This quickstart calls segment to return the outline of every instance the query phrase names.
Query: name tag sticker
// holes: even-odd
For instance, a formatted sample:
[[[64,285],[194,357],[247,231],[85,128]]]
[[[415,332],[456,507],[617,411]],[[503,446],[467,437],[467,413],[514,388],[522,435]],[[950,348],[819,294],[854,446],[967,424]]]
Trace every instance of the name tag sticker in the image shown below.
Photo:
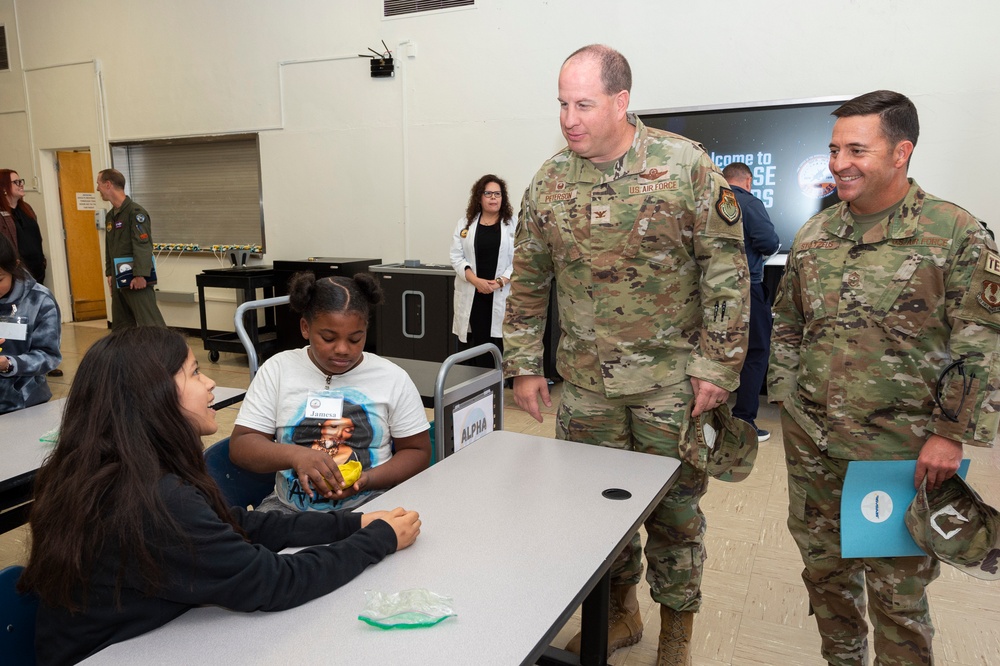
[[[307,403],[305,413],[305,418],[318,419],[338,419],[342,418],[343,412],[343,397],[325,396],[315,392],[310,392],[307,397]]]
[[[26,323],[19,323],[7,321],[0,321],[0,337],[9,340],[15,340],[22,341],[26,340],[27,332],[27,327]]]

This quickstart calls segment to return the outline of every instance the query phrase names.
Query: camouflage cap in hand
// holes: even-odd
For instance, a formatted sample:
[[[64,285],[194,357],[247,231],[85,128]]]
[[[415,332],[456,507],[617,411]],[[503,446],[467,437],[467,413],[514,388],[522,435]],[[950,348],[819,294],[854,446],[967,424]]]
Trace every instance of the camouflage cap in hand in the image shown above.
[[[942,484],[938,490],[927,492],[925,478],[904,517],[905,524],[916,544],[928,554],[974,577],[987,580],[1000,580],[1000,515],[997,510],[985,503],[966,481],[956,474]]]
[[[727,403],[703,412],[695,419],[691,418],[692,404],[688,408],[681,426],[679,438],[679,452],[682,460],[720,480],[734,482],[740,481],[749,476],[756,458],[758,442],[756,431],[751,424],[733,416]]]

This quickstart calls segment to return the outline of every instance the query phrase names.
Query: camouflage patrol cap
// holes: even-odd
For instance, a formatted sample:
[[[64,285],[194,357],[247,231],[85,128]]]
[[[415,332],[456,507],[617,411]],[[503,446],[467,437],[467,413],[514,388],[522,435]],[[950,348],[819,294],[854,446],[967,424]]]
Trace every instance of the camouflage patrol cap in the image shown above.
[[[997,510],[985,503],[966,481],[956,474],[942,484],[938,490],[927,492],[925,478],[904,517],[905,524],[917,545],[927,553],[973,577],[988,580],[1000,580],[1000,515]]]
[[[684,461],[720,480],[734,482],[743,480],[750,474],[757,454],[758,441],[756,432],[751,424],[733,416],[727,403],[703,412],[696,419],[691,416],[693,403],[687,408],[679,436],[679,454]]]

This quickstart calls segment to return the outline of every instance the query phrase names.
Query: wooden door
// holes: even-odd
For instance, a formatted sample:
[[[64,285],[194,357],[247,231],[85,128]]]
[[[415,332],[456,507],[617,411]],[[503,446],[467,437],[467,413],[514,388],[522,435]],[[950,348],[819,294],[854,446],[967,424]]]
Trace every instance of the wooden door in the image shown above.
[[[95,220],[95,211],[91,206],[95,194],[95,181],[89,152],[57,152],[60,198],[74,321],[93,320],[107,317],[105,294],[104,266],[101,259],[100,242]]]

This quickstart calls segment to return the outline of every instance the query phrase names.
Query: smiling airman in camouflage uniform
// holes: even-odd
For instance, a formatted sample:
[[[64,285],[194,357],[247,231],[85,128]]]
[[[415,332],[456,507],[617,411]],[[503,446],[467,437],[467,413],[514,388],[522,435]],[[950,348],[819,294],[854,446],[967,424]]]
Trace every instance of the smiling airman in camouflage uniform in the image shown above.
[[[769,380],[769,400],[781,403],[790,500],[788,525],[805,563],[803,575],[822,639],[822,655],[831,664],[864,664],[868,651],[864,610],[865,580],[878,664],[932,664],[932,630],[925,588],[939,573],[939,563],[931,557],[841,559],[840,554],[840,499],[849,460],[917,459],[916,486],[926,476],[929,488],[938,486],[957,471],[964,443],[987,447],[995,436],[1000,415],[1000,257],[988,231],[969,212],[926,193],[905,174],[918,131],[917,112],[906,96],[879,90],[847,102],[837,110],[829,161],[843,202],[812,217],[797,234],[775,304]],[[942,374],[939,403],[934,400]]]
[[[605,46],[568,58],[559,77],[563,132],[570,146],[543,164],[525,193],[516,237],[514,269],[505,325],[505,375],[514,377],[515,400],[540,421],[537,399],[549,400],[542,369],[544,331],[550,282],[555,278],[562,335],[557,354],[557,369],[565,381],[557,423],[558,438],[678,457],[678,437],[687,407],[693,402],[698,413],[719,406],[737,385],[746,347],[749,282],[739,210],[734,194],[699,144],[673,134],[648,128],[626,111],[630,82],[607,89],[595,59],[609,54],[627,67],[623,57]],[[658,663],[686,663],[693,613],[700,607],[705,519],[697,503],[708,487],[706,474],[684,463],[679,478],[646,523],[651,596],[661,605],[661,620],[671,654]],[[643,631],[634,589],[643,574],[639,538],[636,534],[612,568],[612,612],[608,643],[611,650],[638,641]],[[590,116],[597,105],[606,116]],[[567,648],[579,650],[578,637]]]

